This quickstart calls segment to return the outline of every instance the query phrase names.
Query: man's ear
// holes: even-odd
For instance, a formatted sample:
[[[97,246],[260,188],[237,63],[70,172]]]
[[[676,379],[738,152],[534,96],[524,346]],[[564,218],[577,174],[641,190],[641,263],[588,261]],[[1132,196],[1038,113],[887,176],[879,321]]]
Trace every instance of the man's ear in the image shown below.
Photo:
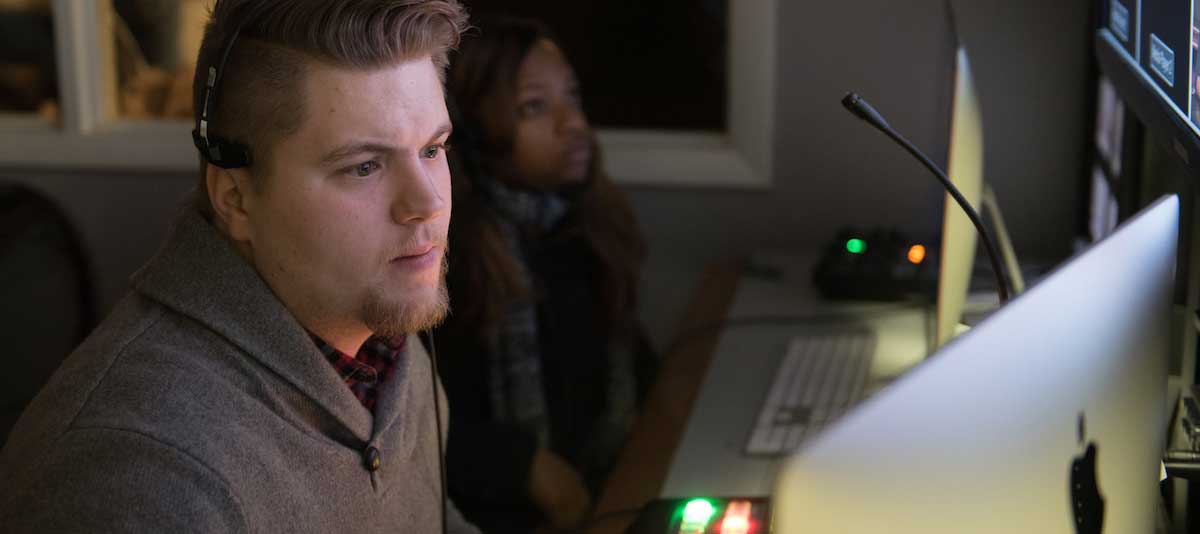
[[[225,229],[231,239],[238,243],[247,243],[251,240],[250,203],[253,195],[251,177],[245,168],[224,169],[208,163],[206,170],[206,179],[207,193],[219,226]]]

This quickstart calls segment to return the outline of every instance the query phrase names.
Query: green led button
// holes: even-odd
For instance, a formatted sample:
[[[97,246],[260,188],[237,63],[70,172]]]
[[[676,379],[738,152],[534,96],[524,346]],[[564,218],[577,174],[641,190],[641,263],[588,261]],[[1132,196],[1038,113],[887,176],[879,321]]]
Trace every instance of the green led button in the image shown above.
[[[712,504],[706,500],[702,499],[696,499],[688,502],[684,509],[682,521],[680,527],[680,532],[703,532],[714,513],[714,509]]]
[[[853,254],[861,254],[865,252],[867,244],[864,240],[856,238],[847,240],[845,247],[847,251]]]

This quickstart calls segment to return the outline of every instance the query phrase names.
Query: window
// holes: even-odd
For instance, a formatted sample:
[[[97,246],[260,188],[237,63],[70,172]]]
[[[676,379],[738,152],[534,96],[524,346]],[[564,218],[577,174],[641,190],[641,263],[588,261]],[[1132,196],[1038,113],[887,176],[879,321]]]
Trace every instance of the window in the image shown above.
[[[117,111],[124,118],[154,118],[190,121],[192,108],[192,83],[196,59],[208,11],[215,0],[178,0],[167,2],[159,0],[112,0],[112,31],[115,42],[115,59],[117,67]]]
[[[22,118],[56,124],[59,115],[58,84],[55,55],[53,19],[48,3],[34,1],[9,1],[0,3],[0,113],[18,120]]]
[[[586,110],[592,123],[600,127],[663,130],[721,131],[725,128],[727,41],[727,8],[725,0],[577,0],[569,2],[558,0],[535,0],[517,3],[503,0],[466,0],[473,18],[500,13],[534,18],[547,23],[570,59],[580,81]]]
[[[475,14],[490,14],[498,11],[537,18],[547,23],[557,35],[579,75],[589,118],[597,127],[609,173],[619,182],[634,184],[764,188],[772,182],[777,0],[581,0],[577,1],[533,0],[518,3],[501,0],[465,0]]]
[[[773,148],[776,0],[533,0],[520,3],[491,0],[466,0],[467,4],[485,11],[487,4],[514,9],[540,5],[582,25],[590,17],[605,17],[609,38],[572,39],[570,53],[585,79],[583,88],[611,176],[620,183],[675,186],[760,187],[770,185]],[[40,6],[29,33],[51,45],[39,48],[53,61],[55,66],[17,86],[36,96],[17,107],[18,98],[9,98],[0,111],[0,166],[36,168],[192,172],[198,160],[190,139],[190,74],[210,0],[0,0],[0,5]],[[664,75],[668,81],[631,85],[605,72],[636,72],[639,76]],[[5,58],[14,49],[6,44],[11,35],[7,26],[0,31],[0,76],[10,73]],[[612,34],[635,30],[654,33],[620,40]],[[592,62],[592,54],[607,55],[610,59]],[[52,120],[29,120],[40,113]],[[616,96],[605,105],[604,92]],[[625,107],[635,101],[644,108]]]

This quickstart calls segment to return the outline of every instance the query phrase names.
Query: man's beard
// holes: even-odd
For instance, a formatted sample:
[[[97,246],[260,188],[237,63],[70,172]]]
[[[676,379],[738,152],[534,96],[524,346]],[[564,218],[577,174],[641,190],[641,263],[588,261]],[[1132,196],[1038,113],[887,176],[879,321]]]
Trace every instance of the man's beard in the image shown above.
[[[413,300],[412,295],[391,296],[378,289],[369,292],[361,310],[364,323],[376,336],[393,337],[434,328],[442,322],[449,312],[449,299],[445,281],[448,268],[447,256],[443,254],[435,295],[431,298],[422,300]]]

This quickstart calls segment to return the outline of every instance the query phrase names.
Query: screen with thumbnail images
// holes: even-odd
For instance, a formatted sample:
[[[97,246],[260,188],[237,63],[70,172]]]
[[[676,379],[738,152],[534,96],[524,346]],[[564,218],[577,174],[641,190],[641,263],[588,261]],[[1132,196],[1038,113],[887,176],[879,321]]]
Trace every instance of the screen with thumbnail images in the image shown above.
[[[1200,0],[1102,0],[1100,18],[1102,29],[1125,58],[1154,89],[1156,96],[1168,104],[1181,117],[1188,120],[1195,134],[1200,135],[1200,97],[1197,93],[1200,86],[1200,68],[1196,68],[1200,57],[1200,16],[1197,9]]]

